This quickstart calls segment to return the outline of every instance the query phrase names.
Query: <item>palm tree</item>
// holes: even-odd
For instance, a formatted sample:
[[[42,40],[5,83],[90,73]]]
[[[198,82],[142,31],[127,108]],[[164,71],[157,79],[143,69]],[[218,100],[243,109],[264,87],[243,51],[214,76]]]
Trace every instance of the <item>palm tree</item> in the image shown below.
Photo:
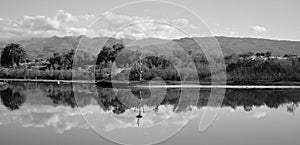
[[[26,55],[26,53],[22,46],[20,44],[14,43],[13,43],[6,45],[6,46],[3,50],[1,54],[1,65],[5,67],[13,67],[15,65],[19,66],[20,62],[25,59]]]

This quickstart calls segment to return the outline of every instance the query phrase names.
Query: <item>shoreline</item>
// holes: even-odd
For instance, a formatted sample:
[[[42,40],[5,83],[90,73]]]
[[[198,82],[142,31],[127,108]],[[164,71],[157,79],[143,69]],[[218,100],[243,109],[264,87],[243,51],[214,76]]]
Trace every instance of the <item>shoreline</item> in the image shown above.
[[[138,88],[192,88],[204,88],[208,89],[210,88],[227,89],[225,88],[232,89],[300,89],[300,85],[290,85],[296,83],[291,81],[289,85],[288,83],[290,82],[284,82],[284,84],[277,85],[281,82],[277,82],[272,84],[271,85],[269,81],[265,84],[261,84],[261,82],[258,84],[234,84],[230,83],[230,82],[224,85],[213,85],[212,86],[210,82],[204,82],[204,84],[200,84],[196,82],[183,82],[183,85],[176,81],[167,81],[167,85],[153,85],[149,86],[148,84],[141,82],[134,82],[130,85],[127,83],[123,81],[124,82],[115,82],[115,86],[127,86]],[[78,84],[97,84],[106,86],[111,85],[112,81],[105,81],[85,80],[57,80],[27,79],[2,79],[4,78],[0,79],[0,85],[5,85],[3,84],[11,82],[38,83],[50,83],[65,84],[69,84],[73,83]]]
[[[300,86],[275,86],[257,85],[167,85],[163,86],[154,85],[150,86],[134,86],[132,87],[139,88],[179,88],[196,89],[201,88],[208,89],[212,88],[221,89],[300,89]]]
[[[92,83],[96,83],[96,81],[80,80],[54,80],[38,79],[5,79],[1,78],[0,81],[1,82],[29,82],[44,83],[59,83],[57,84],[62,83],[81,83],[85,84]]]

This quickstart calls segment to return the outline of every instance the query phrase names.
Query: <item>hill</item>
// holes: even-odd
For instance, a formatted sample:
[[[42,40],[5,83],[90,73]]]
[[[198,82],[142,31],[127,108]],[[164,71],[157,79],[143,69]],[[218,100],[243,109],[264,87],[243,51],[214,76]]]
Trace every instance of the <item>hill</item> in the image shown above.
[[[79,41],[81,41],[79,49],[87,52],[92,55],[96,55],[100,52],[101,48],[107,39],[109,38],[105,37],[89,38],[84,36],[74,37],[68,37],[70,36],[62,37],[54,36],[49,38],[34,38],[26,40],[11,41],[5,42],[0,43],[0,47],[2,48],[8,43],[14,42],[19,43],[24,47],[30,58],[46,58],[52,55],[57,52],[60,53],[68,51],[68,50],[77,48]],[[300,41],[289,41],[275,40],[252,38],[244,38],[222,37],[216,37],[223,51],[224,55],[229,55],[233,53],[239,54],[249,52],[260,52],[271,51],[273,55],[281,56],[285,54],[296,54],[300,55]],[[198,37],[196,38],[184,38],[173,40],[167,40],[155,38],[148,38],[137,41],[125,39],[121,40],[113,39],[108,40],[112,41],[107,43],[113,43],[116,41],[122,41],[125,45],[129,43],[128,47],[133,47],[147,49],[166,49],[166,51],[162,51],[163,53],[167,53],[174,47],[174,43],[182,47],[186,50],[191,51],[199,50],[199,46],[192,40],[195,39],[199,40],[204,43],[206,38]]]
[[[27,53],[29,58],[39,59],[42,58],[47,58],[53,55],[53,53],[61,53],[66,52],[71,49],[75,49],[78,48],[78,50],[83,50],[87,52],[92,55],[98,54],[101,49],[100,47],[104,45],[105,42],[107,46],[108,44],[109,43],[114,43],[114,41],[121,41],[121,40],[113,39],[109,39],[106,37],[89,38],[84,36],[74,37],[70,37],[68,36],[64,37],[52,36],[54,37],[46,38],[34,38],[26,40],[4,42],[0,43],[0,48],[4,48],[6,44],[14,42],[14,43],[18,43],[22,45]],[[128,40],[123,40],[126,44]],[[80,45],[78,45],[79,43],[80,41]]]
[[[281,56],[285,54],[300,54],[300,41],[296,41],[276,40],[265,39],[253,38],[245,38],[229,37],[225,37],[221,36],[223,37],[216,37],[216,38],[220,45],[224,55],[229,55],[233,53],[239,54],[243,53],[252,52],[256,53],[257,52],[263,52],[268,51],[272,52],[273,55]],[[194,39],[198,40],[197,41],[205,43],[206,39],[208,39],[209,38],[201,37],[190,39],[192,38],[183,38],[175,40],[178,44],[188,50],[192,50],[199,49],[198,45],[192,40]]]
[[[298,41],[275,40],[264,39],[252,38],[241,38],[221,37],[216,37],[219,42],[224,53],[225,54],[237,53],[238,54],[248,52],[262,52],[268,51],[272,52],[273,55],[277,55],[281,56],[285,54],[292,54],[294,53],[299,55],[300,53],[300,42]]]

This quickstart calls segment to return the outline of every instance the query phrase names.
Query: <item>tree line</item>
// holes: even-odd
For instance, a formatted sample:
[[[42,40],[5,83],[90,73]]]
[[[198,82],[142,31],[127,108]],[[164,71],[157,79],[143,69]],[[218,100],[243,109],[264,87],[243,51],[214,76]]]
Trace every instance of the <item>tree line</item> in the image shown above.
[[[166,81],[175,81],[188,80],[193,81],[208,82],[211,80],[212,75],[218,75],[219,72],[210,72],[210,64],[203,53],[198,53],[188,52],[189,56],[181,55],[183,54],[175,49],[170,56],[154,55],[149,53],[143,54],[138,51],[133,51],[125,49],[125,45],[121,42],[117,42],[104,46],[96,57],[92,57],[84,52],[76,52],[73,49],[64,53],[55,53],[50,57],[45,59],[47,64],[44,70],[36,69],[28,69],[19,66],[23,63],[28,63],[26,52],[23,47],[19,44],[12,43],[3,48],[1,54],[1,61],[0,78],[16,78],[39,79],[64,79],[69,80],[73,78],[80,79],[96,78],[96,80],[104,80],[109,81],[113,79],[123,80],[129,78],[131,81],[148,80],[159,77]],[[289,81],[300,81],[300,58],[290,54],[284,55],[285,59],[279,59],[272,57],[272,52],[260,52],[256,53],[250,52],[249,53],[228,55],[223,58],[215,58],[216,62],[219,59],[225,59],[227,78],[228,83],[235,84],[248,84],[269,83]],[[197,71],[195,75],[192,68],[189,64],[194,64]],[[120,69],[120,72],[111,72],[116,68]],[[94,67],[85,68],[86,64]],[[252,56],[259,59],[250,59]],[[141,55],[145,55],[141,60]]]

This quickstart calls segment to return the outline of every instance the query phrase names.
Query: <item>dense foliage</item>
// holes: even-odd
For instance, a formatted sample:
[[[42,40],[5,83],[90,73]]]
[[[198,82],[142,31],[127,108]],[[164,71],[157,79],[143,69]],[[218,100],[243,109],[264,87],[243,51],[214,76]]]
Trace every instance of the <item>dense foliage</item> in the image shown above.
[[[188,52],[188,55],[183,55],[182,52],[175,50],[171,52],[166,56],[159,54],[154,54],[150,52],[144,52],[125,49],[125,45],[120,41],[110,41],[110,45],[105,45],[96,58],[89,56],[88,53],[81,51],[75,53],[73,49],[64,53],[54,53],[52,57],[42,60],[29,61],[26,58],[26,53],[21,45],[12,43],[8,45],[2,50],[1,59],[0,78],[38,79],[61,79],[65,80],[78,79],[95,79],[99,81],[110,81],[111,79],[122,80],[128,79],[133,81],[148,80],[158,77],[166,81],[193,81],[210,82],[212,76],[218,76],[222,70],[218,70],[214,72],[211,65],[204,54],[200,52]],[[259,52],[255,53],[251,52],[242,54],[233,54],[225,57],[227,82],[231,84],[270,84],[286,82],[300,82],[300,58],[294,54],[287,54],[283,56],[272,56],[272,52],[266,52]],[[219,67],[222,58],[215,58],[216,63],[214,67]],[[193,67],[198,71],[193,74]]]
[[[73,62],[73,58],[75,53],[75,50],[73,49],[68,52],[63,54],[55,53],[54,52],[53,57],[49,58],[49,64],[50,62],[49,67],[52,69],[59,70],[64,69],[62,70],[67,70],[72,69]]]
[[[297,57],[285,57],[285,59],[268,58],[262,59],[249,60],[247,59],[237,59],[233,54],[231,57],[227,57],[227,71],[228,81],[237,82],[235,83],[244,84],[254,84],[259,82],[260,81],[276,82],[285,81],[300,81],[300,59]]]
[[[19,66],[21,61],[25,61],[24,60],[26,56],[26,53],[22,46],[20,44],[13,43],[6,45],[6,47],[2,50],[1,57],[1,65],[4,67],[13,67],[15,65]]]

